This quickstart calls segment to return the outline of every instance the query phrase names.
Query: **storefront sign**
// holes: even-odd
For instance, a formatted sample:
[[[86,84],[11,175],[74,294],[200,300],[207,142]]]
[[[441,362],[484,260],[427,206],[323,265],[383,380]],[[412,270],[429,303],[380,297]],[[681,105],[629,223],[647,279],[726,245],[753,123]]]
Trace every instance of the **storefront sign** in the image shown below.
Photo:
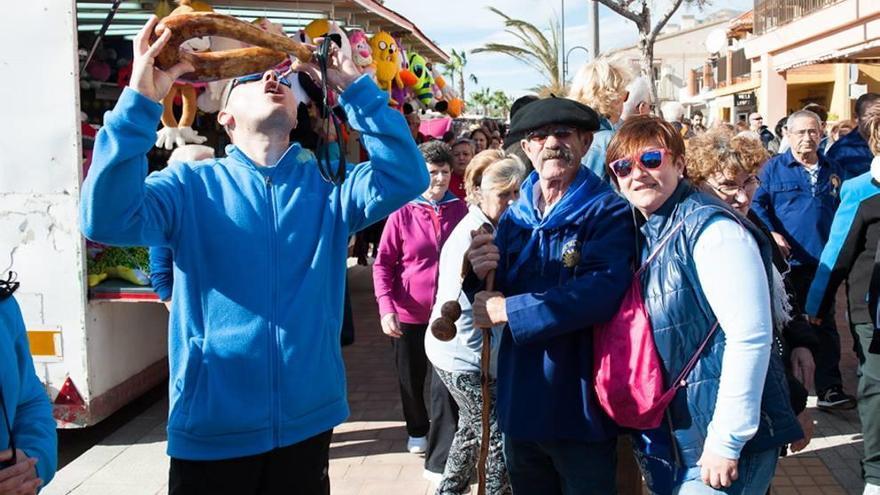
[[[748,92],[746,93],[738,93],[734,94],[734,107],[752,107],[756,105],[756,98],[754,92]]]

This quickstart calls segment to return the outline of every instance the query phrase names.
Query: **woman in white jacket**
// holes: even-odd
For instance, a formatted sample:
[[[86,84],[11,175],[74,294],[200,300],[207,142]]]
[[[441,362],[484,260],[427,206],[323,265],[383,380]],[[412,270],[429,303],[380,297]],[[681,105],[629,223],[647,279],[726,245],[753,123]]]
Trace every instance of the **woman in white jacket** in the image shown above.
[[[493,229],[508,206],[518,198],[520,184],[526,169],[517,158],[508,156],[498,150],[487,150],[476,155],[467,167],[464,179],[469,212],[453,231],[441,251],[437,297],[432,311],[431,322],[439,318],[441,306],[447,301],[458,300],[462,310],[460,318],[456,321],[457,335],[449,342],[438,341],[430,332],[426,332],[425,345],[426,353],[436,371],[459,406],[459,423],[449,453],[442,479],[436,491],[436,495],[457,495],[469,492],[469,481],[476,464],[480,444],[482,399],[480,383],[482,336],[480,330],[473,326],[471,303],[462,292],[462,263],[471,241],[471,233],[487,223]],[[495,377],[490,380],[492,408],[490,430],[489,463],[487,473],[487,494],[492,495],[511,493],[504,464],[501,435],[495,419]]]

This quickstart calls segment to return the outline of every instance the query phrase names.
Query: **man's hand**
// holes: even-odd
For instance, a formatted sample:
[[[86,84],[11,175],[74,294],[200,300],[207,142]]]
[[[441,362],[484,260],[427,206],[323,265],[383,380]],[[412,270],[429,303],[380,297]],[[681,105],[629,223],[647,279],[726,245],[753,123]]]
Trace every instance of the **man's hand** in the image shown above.
[[[808,392],[813,390],[814,383],[815,363],[812,354],[808,348],[804,347],[796,347],[791,352],[791,358],[792,372],[793,376],[804,385]]]
[[[397,313],[387,313],[381,317],[381,325],[383,333],[391,337],[396,338],[402,337],[402,333]]]
[[[339,48],[335,43],[331,42],[329,48],[327,74],[329,86],[340,94],[344,92],[357,78],[361,76],[361,71],[352,59],[350,53],[346,53]],[[320,71],[316,62],[307,63],[303,63],[296,59],[292,59],[292,63],[291,70],[297,72],[306,72],[317,84],[322,82]],[[316,52],[319,48],[324,38],[316,38],[313,45],[305,45]]]
[[[156,16],[152,16],[133,41],[133,48],[134,54],[132,72],[129,86],[142,95],[154,101],[158,102],[167,95],[174,81],[183,74],[194,70],[191,64],[182,61],[165,71],[155,68],[155,58],[167,43],[171,35],[171,30],[166,30],[151,46],[149,43],[150,37],[159,20]]]
[[[16,449],[16,464],[0,470],[0,495],[30,495],[35,494],[37,489],[41,486],[43,482],[37,475],[35,467],[37,463],[37,459],[28,457],[22,450]],[[0,463],[7,462],[12,459],[12,450],[0,451]]]
[[[500,257],[499,251],[497,247],[493,242],[494,238],[493,234],[488,234],[478,233],[473,236],[470,246],[466,254],[466,256],[471,265],[474,272],[480,280],[484,280],[487,276],[488,272],[497,268]]]
[[[738,478],[737,459],[730,459],[717,455],[705,448],[697,465],[701,467],[701,480],[708,486],[718,489],[725,487],[730,487],[734,481]]]
[[[791,247],[787,240],[780,234],[776,232],[770,232],[773,239],[780,249],[782,253],[786,258],[789,257],[791,251]]]
[[[474,326],[478,328],[489,328],[496,325],[507,323],[506,300],[501,292],[493,292],[481,291],[475,295],[475,298],[472,306],[473,310]]]
[[[804,438],[795,442],[790,445],[790,449],[793,454],[801,451],[808,446],[813,435],[814,425],[812,418],[807,409],[804,409],[797,417],[799,423],[804,433]]]

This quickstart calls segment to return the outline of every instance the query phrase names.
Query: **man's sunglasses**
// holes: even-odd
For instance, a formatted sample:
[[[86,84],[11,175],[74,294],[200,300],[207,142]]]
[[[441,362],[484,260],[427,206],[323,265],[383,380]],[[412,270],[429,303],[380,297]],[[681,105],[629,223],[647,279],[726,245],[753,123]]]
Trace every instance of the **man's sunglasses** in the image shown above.
[[[551,128],[537,129],[529,132],[526,136],[527,140],[540,143],[545,141],[548,136],[552,135],[557,139],[565,139],[569,137],[574,133],[574,129],[570,127],[560,127],[556,128]]]
[[[264,73],[254,73],[233,79],[231,86],[230,91],[239,85],[261,80],[262,80]],[[289,88],[292,88],[292,83],[286,76],[277,71],[275,71],[276,78],[279,83]]]
[[[657,169],[662,165],[664,157],[668,152],[666,149],[651,149],[645,151],[636,159],[625,157],[611,162],[609,166],[610,168],[618,178],[624,178],[630,175],[637,161],[646,169]]]

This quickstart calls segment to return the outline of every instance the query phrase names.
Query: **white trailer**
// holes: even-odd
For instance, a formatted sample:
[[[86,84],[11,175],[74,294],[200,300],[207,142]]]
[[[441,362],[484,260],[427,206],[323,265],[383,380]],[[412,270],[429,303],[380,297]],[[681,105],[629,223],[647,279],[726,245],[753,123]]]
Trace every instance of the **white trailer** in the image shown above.
[[[64,0],[31,0],[6,4],[0,34],[0,77],[3,99],[0,128],[0,270],[17,272],[21,285],[15,295],[22,308],[37,371],[53,404],[59,427],[79,427],[94,424],[137,396],[161,382],[167,374],[167,311],[161,304],[120,302],[142,298],[157,300],[149,294],[127,298],[90,299],[86,279],[85,243],[79,228],[80,185],[82,178],[78,53],[75,2]]]

